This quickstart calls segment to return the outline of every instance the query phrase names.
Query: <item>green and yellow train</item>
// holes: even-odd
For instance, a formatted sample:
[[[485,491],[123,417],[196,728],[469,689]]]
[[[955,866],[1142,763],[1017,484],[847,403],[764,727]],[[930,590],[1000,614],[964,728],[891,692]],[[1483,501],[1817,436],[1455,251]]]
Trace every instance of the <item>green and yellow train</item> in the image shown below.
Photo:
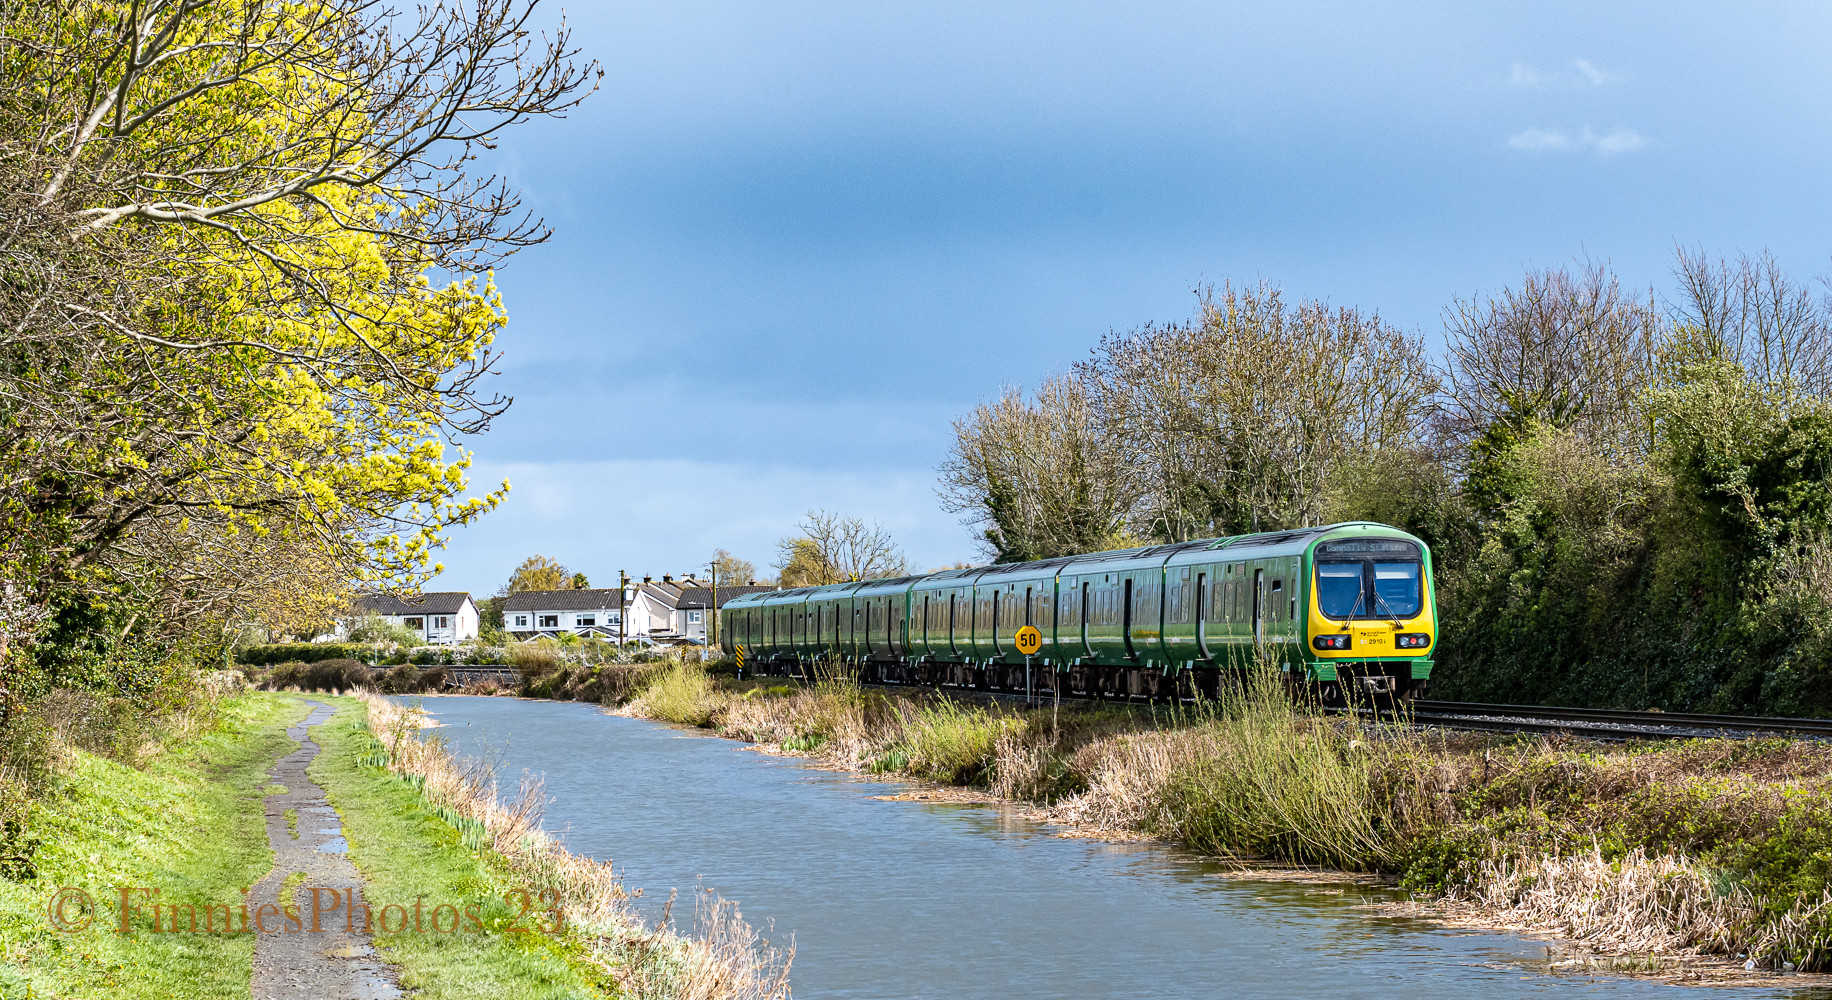
[[[732,601],[721,614],[720,643],[728,654],[743,648],[747,670],[804,675],[815,664],[836,661],[852,665],[866,681],[1089,696],[1167,698],[1217,694],[1234,674],[1268,658],[1325,702],[1414,697],[1429,681],[1437,632],[1431,554],[1420,538],[1374,522],[1347,524],[1213,539],[891,579],[754,593]],[[1042,646],[1029,658],[1018,651],[1017,632],[1026,625],[1039,629]]]

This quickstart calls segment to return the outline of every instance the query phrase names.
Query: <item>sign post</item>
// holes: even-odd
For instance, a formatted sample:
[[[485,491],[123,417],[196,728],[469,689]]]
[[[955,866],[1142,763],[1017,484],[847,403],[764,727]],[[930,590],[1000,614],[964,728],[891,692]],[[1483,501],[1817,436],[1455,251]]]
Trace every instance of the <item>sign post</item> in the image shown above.
[[[1032,657],[1040,650],[1042,638],[1039,629],[1030,625],[1026,625],[1017,630],[1015,637],[1015,645],[1018,651],[1025,656],[1026,702],[1028,707],[1034,700],[1032,677]]]
[[[735,653],[737,674],[737,678],[741,680],[746,658],[744,645],[735,645]]]

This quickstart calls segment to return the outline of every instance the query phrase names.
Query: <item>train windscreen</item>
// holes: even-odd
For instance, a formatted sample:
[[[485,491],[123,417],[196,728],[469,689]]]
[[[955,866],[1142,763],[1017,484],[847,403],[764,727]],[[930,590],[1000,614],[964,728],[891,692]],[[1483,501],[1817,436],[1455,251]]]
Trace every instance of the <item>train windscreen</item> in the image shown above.
[[[1375,562],[1373,566],[1375,615],[1408,618],[1418,614],[1422,603],[1421,582],[1421,564],[1416,562]]]
[[[1317,594],[1319,606],[1323,613],[1332,617],[1343,618],[1361,613],[1366,608],[1358,606],[1363,604],[1363,571],[1361,562],[1322,564],[1317,567]]]

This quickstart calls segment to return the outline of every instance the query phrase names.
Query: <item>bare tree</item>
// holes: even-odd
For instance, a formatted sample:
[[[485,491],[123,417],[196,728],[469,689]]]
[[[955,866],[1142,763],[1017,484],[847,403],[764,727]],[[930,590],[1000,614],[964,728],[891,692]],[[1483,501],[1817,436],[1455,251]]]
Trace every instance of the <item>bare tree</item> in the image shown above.
[[[1791,280],[1767,251],[1755,257],[1740,255],[1732,262],[1710,258],[1701,250],[1680,249],[1676,253],[1675,275],[1680,281],[1682,298],[1675,311],[1677,346],[1687,356],[1716,358],[1737,364],[1760,386],[1824,396],[1832,386],[1832,301],[1814,299],[1806,285]]]
[[[1438,386],[1419,340],[1371,316],[1309,300],[1288,308],[1277,290],[1263,284],[1253,289],[1204,289],[1194,321],[1107,336],[1077,371],[1103,416],[1106,437],[1141,477],[1138,532],[1169,540],[1316,524],[1326,509],[1324,482],[1343,457],[1415,441]]]
[[[1121,547],[1133,541],[1125,530],[1139,492],[1126,453],[1104,434],[1102,422],[1084,385],[1071,377],[1058,375],[1045,381],[1031,404],[1018,389],[1007,387],[995,401],[978,405],[970,416],[954,421],[955,443],[941,468],[942,502],[947,509],[968,514],[967,522],[980,527],[983,547],[999,561],[1021,561]]]
[[[907,562],[901,550],[881,525],[867,525],[862,519],[814,509],[797,525],[802,535],[783,539],[779,544],[779,568],[784,586],[817,585],[901,576],[907,572]]]
[[[1574,430],[1601,448],[1637,455],[1649,445],[1649,429],[1638,400],[1654,381],[1652,360],[1665,326],[1650,291],[1644,299],[1628,296],[1605,265],[1592,264],[1576,275],[1563,268],[1526,273],[1518,287],[1505,289],[1498,297],[1454,302],[1446,314],[1448,412],[1466,441],[1482,434],[1499,422],[1518,427],[1537,422]]]

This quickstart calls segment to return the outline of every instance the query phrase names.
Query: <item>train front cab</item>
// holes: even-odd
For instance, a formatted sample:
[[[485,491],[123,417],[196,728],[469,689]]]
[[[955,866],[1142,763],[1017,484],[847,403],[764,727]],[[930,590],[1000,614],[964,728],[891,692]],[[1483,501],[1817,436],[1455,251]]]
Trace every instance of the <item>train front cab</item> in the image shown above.
[[[1414,698],[1425,690],[1432,671],[1437,629],[1433,573],[1429,548],[1418,538],[1383,525],[1344,525],[1317,538],[1306,551],[1305,674],[1324,703],[1377,704]]]

